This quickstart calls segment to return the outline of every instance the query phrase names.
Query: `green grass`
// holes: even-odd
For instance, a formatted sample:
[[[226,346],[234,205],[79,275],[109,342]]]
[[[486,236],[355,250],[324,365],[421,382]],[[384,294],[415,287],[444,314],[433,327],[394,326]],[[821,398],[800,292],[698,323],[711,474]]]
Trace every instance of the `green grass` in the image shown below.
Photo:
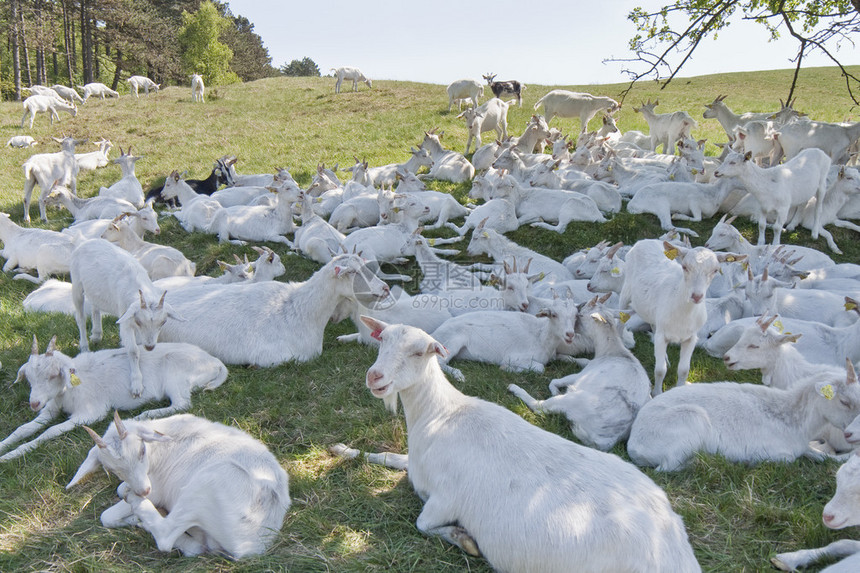
[[[17,460],[0,465],[0,570],[243,571],[270,570],[317,571],[489,571],[487,565],[434,538],[423,537],[413,525],[421,506],[403,473],[330,458],[325,447],[340,440],[362,448],[406,451],[406,429],[401,417],[391,417],[364,387],[364,373],[376,357],[374,349],[336,342],[335,336],[353,331],[352,324],[342,323],[327,328],[323,355],[312,362],[265,369],[231,367],[228,382],[215,391],[195,395],[192,413],[243,428],[267,443],[290,473],[293,505],[277,543],[266,555],[233,562],[214,557],[188,558],[158,552],[150,535],[140,529],[103,529],[98,514],[115,501],[116,478],[98,474],[67,493],[64,488],[93,443],[83,430],[73,432]],[[210,90],[205,105],[192,105],[188,88],[168,88],[153,96],[90,101],[74,119],[66,115],[53,128],[41,114],[31,132],[19,129],[20,103],[0,103],[0,139],[28,132],[44,144],[38,151],[56,151],[49,136],[104,137],[143,156],[136,171],[146,188],[174,169],[205,178],[217,156],[235,152],[240,173],[270,172],[275,166],[287,166],[301,185],[308,185],[318,163],[350,165],[354,154],[374,165],[406,160],[408,147],[419,145],[423,131],[439,126],[447,146],[462,150],[467,135],[461,121],[448,112],[444,86],[388,81],[374,82],[374,89],[334,96],[332,79],[276,78]],[[831,532],[821,525],[820,510],[834,490],[835,463],[765,464],[752,468],[702,456],[689,469],[668,476],[647,471],[667,492],[675,508],[684,517],[696,555],[706,571],[767,571],[773,553],[824,544],[853,532]],[[34,333],[43,345],[56,333],[62,351],[75,355],[78,334],[71,317],[24,313],[20,303],[33,286],[0,273],[0,380],[7,398],[0,403],[0,433],[4,436],[31,418],[26,384],[11,385],[18,367],[26,360]],[[648,129],[631,104],[659,97],[661,113],[684,108],[697,118],[717,94],[729,94],[728,105],[736,111],[775,111],[789,81],[790,71],[728,74],[677,80],[665,91],[644,83],[630,95],[618,118],[622,130]],[[496,366],[458,362],[467,378],[462,391],[503,404],[534,423],[572,439],[567,423],[561,416],[534,415],[504,389],[514,381],[535,395],[546,396],[548,380],[574,371],[568,363],[551,363],[544,375],[502,373]],[[660,234],[656,217],[621,214],[605,224],[572,224],[564,235],[525,227],[509,237],[558,259],[603,239],[631,242]],[[805,70],[796,107],[819,119],[842,122],[851,108],[837,72],[830,69]],[[213,236],[188,235],[169,219],[157,240],[181,248],[204,273],[217,273],[215,261],[251,250],[217,243]],[[5,149],[0,155],[0,208],[21,221],[21,164],[33,151]],[[520,134],[538,97],[557,87],[616,97],[622,86],[529,86],[521,108],[510,108],[509,131]],[[756,374],[727,372],[721,362],[696,351],[692,371],[697,380],[754,380]],[[119,169],[113,166],[80,177],[79,192],[88,196],[119,178]],[[281,280],[303,280],[318,267],[301,257],[287,257],[282,245],[272,245],[285,259],[289,273]],[[832,229],[844,252],[837,260],[857,262],[860,247],[849,230]],[[726,138],[716,120],[700,120],[694,136],[718,143]],[[636,352],[649,372],[653,367],[653,350],[646,336],[638,335]],[[785,235],[783,241],[826,248],[823,240],[813,242],[806,230]],[[432,188],[449,191],[462,200],[469,186],[434,183]],[[66,213],[53,211],[48,228],[58,229],[70,222]],[[100,349],[118,345],[116,326],[110,324]],[[691,225],[705,240],[714,220]],[[567,131],[578,131],[578,121],[564,120],[560,125]],[[742,229],[749,239],[755,234],[748,223]],[[677,348],[669,350],[672,362],[677,362]]]

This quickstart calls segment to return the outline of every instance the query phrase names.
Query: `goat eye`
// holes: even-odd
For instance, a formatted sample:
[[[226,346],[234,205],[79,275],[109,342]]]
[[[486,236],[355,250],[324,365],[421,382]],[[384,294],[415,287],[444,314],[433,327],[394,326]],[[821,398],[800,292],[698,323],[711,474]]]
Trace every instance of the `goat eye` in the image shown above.
[[[851,401],[847,399],[841,397],[840,402],[844,407],[849,408],[851,407]]]
[[[754,350],[760,348],[758,347],[760,346],[751,344],[751,345],[748,346],[748,349],[750,349]]]

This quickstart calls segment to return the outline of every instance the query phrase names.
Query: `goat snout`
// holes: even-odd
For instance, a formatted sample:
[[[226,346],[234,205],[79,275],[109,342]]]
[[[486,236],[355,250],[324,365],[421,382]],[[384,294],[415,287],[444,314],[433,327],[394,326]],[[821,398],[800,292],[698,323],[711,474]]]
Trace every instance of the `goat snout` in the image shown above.
[[[826,526],[831,527],[835,517],[833,514],[824,513],[822,516],[823,521]]]
[[[391,384],[382,383],[385,374],[375,369],[369,369],[366,378],[366,384],[367,386],[375,396],[382,396]]]
[[[731,369],[736,363],[735,361],[732,361],[731,357],[727,354],[725,355],[724,355],[722,359],[723,359],[725,366]]]
[[[590,283],[586,285],[586,289],[590,292],[596,292],[594,289],[594,288]]]
[[[691,295],[691,299],[694,304],[700,304],[704,299],[704,294],[700,293],[694,293]]]
[[[40,410],[39,409],[41,404],[40,401],[32,401],[29,403],[31,410],[36,411]]]
[[[529,302],[527,301],[520,304],[520,311],[522,312],[526,312],[529,306]]]
[[[860,438],[856,437],[855,436],[853,432],[845,431],[844,433],[844,437],[847,442],[853,444],[859,442],[860,442]]]
[[[148,351],[152,351],[155,347],[155,345],[153,344],[151,345],[144,345],[144,348]]]
[[[147,485],[147,487],[140,491],[134,493],[140,497],[145,497],[149,495],[151,491],[151,487]]]

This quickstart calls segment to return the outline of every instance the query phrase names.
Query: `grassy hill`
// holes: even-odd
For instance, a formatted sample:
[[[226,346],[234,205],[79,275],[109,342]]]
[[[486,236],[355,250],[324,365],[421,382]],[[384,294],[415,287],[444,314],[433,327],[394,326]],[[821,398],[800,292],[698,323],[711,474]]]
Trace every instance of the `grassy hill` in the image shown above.
[[[116,479],[97,475],[67,493],[64,488],[93,443],[80,429],[35,450],[23,459],[0,465],[0,570],[225,571],[287,570],[298,571],[489,571],[485,561],[472,558],[436,539],[423,537],[413,525],[421,507],[404,474],[360,463],[332,460],[325,447],[340,440],[365,449],[406,451],[406,430],[402,417],[391,417],[364,386],[364,374],[377,354],[364,346],[337,343],[335,336],[354,331],[348,321],[327,328],[323,355],[312,362],[265,369],[231,367],[228,382],[215,391],[196,395],[190,412],[245,429],[268,444],[290,473],[293,506],[277,543],[266,555],[235,563],[216,557],[189,559],[159,553],[150,535],[140,529],[105,530],[98,515],[115,501]],[[142,156],[136,172],[144,187],[159,183],[172,169],[187,170],[190,177],[206,177],[216,156],[236,153],[239,173],[270,172],[275,166],[287,166],[300,184],[307,185],[318,163],[352,165],[354,155],[375,165],[406,160],[408,147],[419,145],[424,131],[439,126],[448,147],[463,150],[467,133],[455,112],[448,113],[444,86],[395,81],[374,81],[374,89],[335,95],[331,78],[274,78],[209,90],[205,105],[192,104],[188,88],[170,87],[151,97],[93,100],[51,127],[46,116],[38,116],[33,131],[19,129],[20,103],[0,103],[0,140],[28,132],[42,142],[39,153],[58,149],[49,136],[104,137]],[[706,571],[767,571],[774,552],[817,546],[851,534],[830,532],[821,525],[820,511],[834,490],[835,463],[763,464],[752,469],[704,455],[687,470],[670,475],[648,472],[667,492],[676,510],[684,517],[697,556]],[[775,111],[785,96],[791,71],[728,74],[680,79],[661,92],[655,84],[642,84],[631,93],[617,119],[621,129],[648,129],[631,104],[659,97],[658,113],[684,109],[700,121],[694,136],[718,143],[727,138],[716,121],[700,119],[704,106],[721,93],[734,111]],[[71,317],[23,313],[20,302],[34,286],[0,273],[0,381],[8,397],[0,403],[0,435],[5,436],[30,418],[27,384],[9,386],[28,353],[33,334],[43,347],[54,333],[63,352],[77,354],[77,330]],[[507,374],[495,366],[458,362],[467,378],[462,390],[502,404],[546,429],[573,438],[563,417],[533,414],[505,390],[514,381],[535,395],[546,396],[548,380],[575,371],[575,365],[553,362],[544,374]],[[511,234],[511,238],[558,259],[603,239],[629,242],[661,234],[655,217],[620,214],[605,224],[571,224],[563,235],[528,227]],[[837,70],[805,69],[795,107],[818,119],[843,122],[852,111]],[[217,273],[215,262],[251,249],[218,244],[214,236],[186,233],[170,219],[164,219],[160,236],[149,239],[176,246],[198,264],[199,273]],[[21,222],[22,162],[34,151],[6,149],[0,153],[0,209]],[[510,133],[520,134],[535,102],[550,89],[561,87],[615,97],[626,86],[529,86],[521,108],[510,108]],[[697,351],[691,364],[695,381],[758,380],[757,373],[729,373],[720,362]],[[120,177],[119,168],[112,166],[79,177],[79,193],[88,197]],[[318,265],[287,253],[282,245],[270,245],[284,258],[289,272],[281,280],[304,280]],[[851,231],[832,229],[845,254],[835,260],[857,262],[860,249]],[[653,349],[647,337],[639,335],[636,352],[648,372],[653,372]],[[784,242],[827,248],[803,230],[782,235]],[[70,223],[67,212],[52,211],[47,228],[58,229]],[[116,327],[108,319],[102,349],[119,345]],[[469,185],[432,184],[463,199]],[[692,225],[705,241],[715,221]],[[579,120],[562,120],[562,129],[576,133]],[[742,227],[748,238],[756,237],[752,225]],[[672,366],[666,383],[675,381]],[[677,347],[669,358],[677,364]],[[101,433],[108,423],[93,426]]]

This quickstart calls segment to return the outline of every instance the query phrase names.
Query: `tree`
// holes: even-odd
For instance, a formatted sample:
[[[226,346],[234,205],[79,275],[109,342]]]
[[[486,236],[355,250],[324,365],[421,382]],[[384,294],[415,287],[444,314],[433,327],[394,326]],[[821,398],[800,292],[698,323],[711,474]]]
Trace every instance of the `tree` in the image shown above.
[[[288,64],[281,66],[280,71],[282,75],[289,76],[320,76],[321,74],[317,65],[313,60],[308,57],[305,57],[301,60],[294,59]]]
[[[221,32],[230,25],[229,21],[220,15],[215,5],[208,1],[202,3],[196,13],[182,12],[182,24],[178,37],[180,45],[183,68],[186,73],[198,73],[202,75],[206,84],[213,85],[229,84],[239,81],[238,76],[228,68],[233,55],[232,49],[218,40]]]
[[[221,39],[229,46],[233,53],[233,57],[230,63],[231,69],[235,71],[243,81],[251,81],[262,78],[277,75],[277,71],[271,64],[271,57],[260,36],[254,32],[254,25],[244,16],[234,16],[227,10],[226,18],[231,21],[232,25],[227,27],[221,35]]]
[[[771,39],[777,39],[785,32],[797,41],[798,49],[793,61],[797,63],[786,101],[792,100],[805,56],[816,51],[823,53],[839,68],[845,80],[848,93],[854,102],[859,104],[856,93],[860,85],[860,79],[847,70],[834,53],[843,44],[854,46],[853,36],[860,30],[860,0],[678,0],[673,4],[664,5],[661,9],[651,12],[637,6],[627,17],[637,26],[637,33],[630,41],[630,49],[636,54],[635,58],[619,60],[645,64],[645,71],[624,70],[633,79],[623,95],[627,94],[637,81],[644,78],[662,78],[662,87],[668,85],[691,57],[702,41],[709,37],[716,39],[720,30],[728,26],[734,17],[757,22],[765,28]]]

